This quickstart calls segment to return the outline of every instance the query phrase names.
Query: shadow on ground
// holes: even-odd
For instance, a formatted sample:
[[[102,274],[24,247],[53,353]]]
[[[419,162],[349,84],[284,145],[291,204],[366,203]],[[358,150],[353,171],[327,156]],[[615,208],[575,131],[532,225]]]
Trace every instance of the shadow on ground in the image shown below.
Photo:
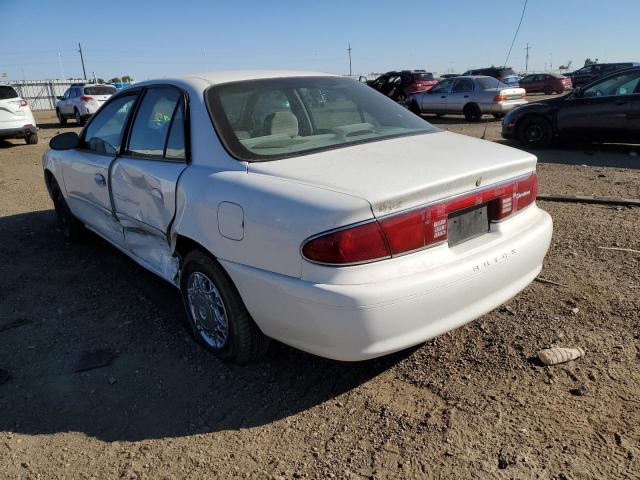
[[[184,316],[179,294],[173,287],[144,270],[114,248],[94,237],[79,245],[67,245],[57,231],[53,211],[45,211],[0,218],[0,366],[10,372],[11,378],[0,386],[0,431],[35,434],[77,431],[107,441],[172,437],[268,424],[326,401],[369,380],[392,366],[409,352],[364,363],[342,363],[325,360],[276,344],[264,361],[244,367],[223,364],[195,344],[183,324]],[[100,350],[114,352],[117,356],[109,366],[81,372],[83,355]]]

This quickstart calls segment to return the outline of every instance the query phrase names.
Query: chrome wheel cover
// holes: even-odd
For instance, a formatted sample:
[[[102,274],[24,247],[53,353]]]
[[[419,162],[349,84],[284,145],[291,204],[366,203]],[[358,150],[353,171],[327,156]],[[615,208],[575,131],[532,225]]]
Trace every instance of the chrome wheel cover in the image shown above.
[[[187,280],[187,301],[194,325],[203,340],[209,345],[214,348],[223,348],[228,339],[229,331],[226,310],[221,295],[213,283],[203,272],[191,272]]]

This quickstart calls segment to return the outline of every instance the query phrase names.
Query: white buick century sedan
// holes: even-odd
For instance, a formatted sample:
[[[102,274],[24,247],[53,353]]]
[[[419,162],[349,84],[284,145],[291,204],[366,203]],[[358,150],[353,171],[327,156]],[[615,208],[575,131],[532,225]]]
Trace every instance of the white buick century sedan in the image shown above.
[[[223,359],[243,364],[265,352],[270,337],[305,351],[338,360],[363,360],[407,348],[467,323],[513,297],[538,275],[552,235],[551,217],[536,206],[536,158],[528,153],[474,138],[441,131],[373,89],[354,80],[325,74],[275,71],[214,73],[142,82],[111,97],[91,119],[79,136],[72,132],[54,136],[43,159],[44,174],[63,232],[71,242],[87,227],[145,267],[179,288],[197,341]]]

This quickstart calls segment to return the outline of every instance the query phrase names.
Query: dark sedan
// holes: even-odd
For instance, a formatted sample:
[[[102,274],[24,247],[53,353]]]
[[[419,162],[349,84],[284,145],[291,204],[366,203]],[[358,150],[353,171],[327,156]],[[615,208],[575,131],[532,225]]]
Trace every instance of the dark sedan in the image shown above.
[[[554,138],[569,138],[580,140],[610,142],[625,142],[636,143],[640,142],[640,66],[630,69],[622,70],[601,78],[583,87],[576,88],[571,94],[555,98],[532,103],[513,110],[504,117],[502,128],[502,136],[508,139],[515,138],[526,147],[540,148],[549,146]]]

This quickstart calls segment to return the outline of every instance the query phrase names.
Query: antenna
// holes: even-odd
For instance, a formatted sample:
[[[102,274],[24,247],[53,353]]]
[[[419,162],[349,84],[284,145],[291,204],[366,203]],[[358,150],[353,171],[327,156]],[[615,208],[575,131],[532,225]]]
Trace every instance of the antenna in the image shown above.
[[[347,52],[348,50],[349,62],[349,77],[353,76],[352,75],[352,64],[351,53],[352,49],[349,41]]]

